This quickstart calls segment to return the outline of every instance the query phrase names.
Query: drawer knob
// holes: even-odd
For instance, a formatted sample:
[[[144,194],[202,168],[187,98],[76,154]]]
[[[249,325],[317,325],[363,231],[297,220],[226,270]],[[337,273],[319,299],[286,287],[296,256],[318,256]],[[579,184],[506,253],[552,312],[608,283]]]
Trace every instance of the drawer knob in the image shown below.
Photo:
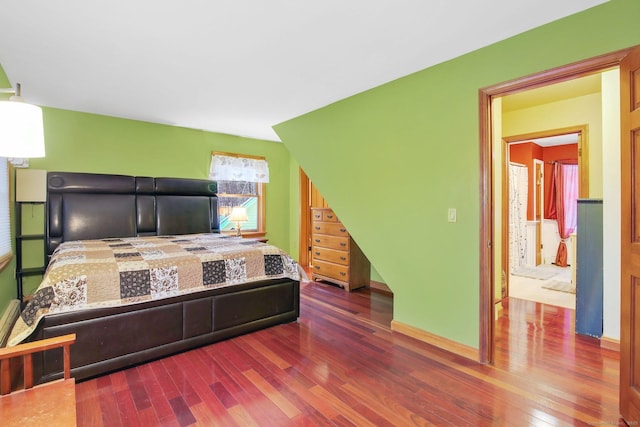
[[[317,265],[313,267],[317,270],[321,269],[320,268],[320,266],[317,266]]]
[[[342,256],[339,258],[344,261],[346,261],[346,257]]]
[[[317,243],[320,243],[320,239],[315,239],[316,244]]]
[[[340,232],[344,232],[342,233],[346,232],[346,229],[345,228],[341,228],[340,231]]]
[[[321,227],[317,226],[315,228],[316,230],[320,230]]]
[[[318,256],[320,255],[320,252],[315,252],[315,255]]]
[[[344,247],[346,247],[347,244],[343,242],[341,242],[340,245]]]
[[[346,273],[344,272],[340,272],[341,277],[342,276],[346,276]]]
[[[326,216],[330,219],[334,218],[333,217],[333,215],[330,215],[330,214]]]

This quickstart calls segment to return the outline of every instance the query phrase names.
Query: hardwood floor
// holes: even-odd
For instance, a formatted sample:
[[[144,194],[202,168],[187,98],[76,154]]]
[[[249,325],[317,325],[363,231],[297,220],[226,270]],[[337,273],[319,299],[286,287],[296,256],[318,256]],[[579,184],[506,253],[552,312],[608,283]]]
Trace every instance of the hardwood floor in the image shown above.
[[[391,331],[391,296],[365,290],[348,293],[330,285],[311,282],[302,286],[301,315],[298,322],[277,326],[76,384],[78,426],[212,425],[237,426],[254,425],[276,426],[295,425],[375,426],[434,425],[476,426],[489,425],[617,425],[618,353],[599,348],[597,340],[573,335],[573,311],[512,299],[497,321],[496,366],[484,366]]]

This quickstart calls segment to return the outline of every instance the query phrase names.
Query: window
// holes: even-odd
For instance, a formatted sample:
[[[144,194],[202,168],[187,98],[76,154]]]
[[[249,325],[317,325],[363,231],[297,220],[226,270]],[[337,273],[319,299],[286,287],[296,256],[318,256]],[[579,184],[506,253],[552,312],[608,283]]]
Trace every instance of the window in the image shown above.
[[[9,206],[9,182],[8,163],[6,158],[0,158],[0,268],[4,267],[11,259],[12,255],[11,240],[10,209]]]
[[[266,183],[269,179],[268,166],[265,157],[252,156],[227,153],[213,152],[212,157],[210,179],[217,181],[218,187],[218,201],[221,232],[236,230],[238,224],[230,220],[232,208],[240,205],[246,209],[248,221],[239,224],[244,233],[265,234],[265,206],[264,199]]]
[[[241,228],[244,232],[264,232],[264,227],[261,227],[261,221],[264,216],[262,213],[262,197],[264,184],[244,181],[218,181],[218,201],[221,231],[230,231],[236,229],[237,224],[229,220],[232,209],[236,206],[244,206],[247,212],[248,221],[240,224]]]

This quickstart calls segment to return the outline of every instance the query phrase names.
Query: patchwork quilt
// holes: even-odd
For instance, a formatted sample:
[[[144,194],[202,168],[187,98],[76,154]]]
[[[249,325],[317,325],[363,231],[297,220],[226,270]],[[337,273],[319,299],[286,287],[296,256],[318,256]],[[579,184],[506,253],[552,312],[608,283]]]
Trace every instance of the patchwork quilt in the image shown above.
[[[255,240],[216,234],[195,234],[191,235],[139,237],[64,242],[55,250],[41,284],[16,322],[7,345],[14,346],[29,336],[33,331],[42,317],[49,313],[57,313],[69,311],[131,304],[204,290],[269,279],[286,278],[300,280],[300,270],[297,263],[281,249]]]

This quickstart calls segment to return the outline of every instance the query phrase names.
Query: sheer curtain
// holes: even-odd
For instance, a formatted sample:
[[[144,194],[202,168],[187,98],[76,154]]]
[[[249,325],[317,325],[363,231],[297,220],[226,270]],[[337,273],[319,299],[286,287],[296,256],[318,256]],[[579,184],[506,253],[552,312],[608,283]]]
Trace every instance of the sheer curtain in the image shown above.
[[[525,264],[527,253],[527,232],[526,228],[527,216],[528,188],[528,166],[510,163],[509,168],[509,256],[510,270],[514,271]]]
[[[561,239],[556,256],[555,264],[563,267],[567,267],[567,254],[566,239],[576,230],[577,224],[578,173],[578,168],[577,161],[573,160],[564,160],[555,162],[551,182],[551,188],[547,216],[549,218],[557,220],[559,234]]]

